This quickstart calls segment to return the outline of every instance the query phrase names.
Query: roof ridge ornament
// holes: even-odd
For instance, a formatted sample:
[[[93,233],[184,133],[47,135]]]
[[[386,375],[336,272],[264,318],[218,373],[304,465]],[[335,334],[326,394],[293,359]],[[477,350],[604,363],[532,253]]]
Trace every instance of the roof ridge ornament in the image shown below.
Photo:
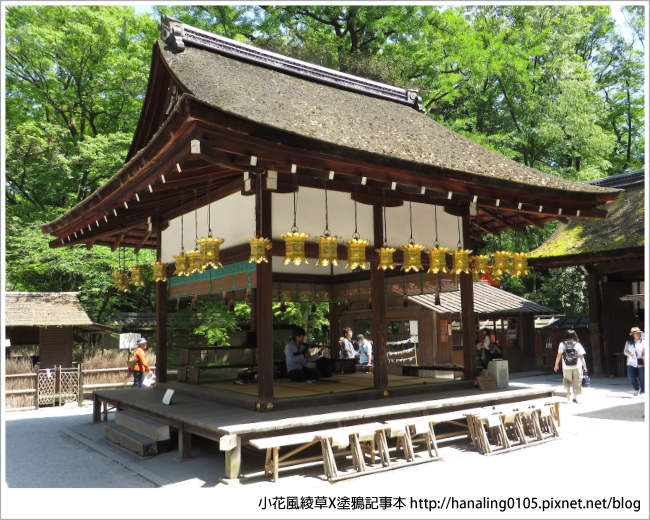
[[[172,50],[177,52],[181,52],[185,50],[185,45],[183,40],[184,36],[184,24],[180,21],[163,14],[161,17],[161,23],[158,24],[158,29],[160,32],[160,39],[169,45]]]
[[[377,97],[404,104],[424,113],[422,98],[417,95],[417,90],[407,89],[382,83],[286,56],[258,47],[227,38],[186,24],[163,14],[158,27],[161,33],[161,40],[168,44],[173,51],[182,52],[187,44],[203,48],[234,59],[247,61],[257,65],[273,69],[283,73],[306,78],[313,81],[324,83],[343,89]]]

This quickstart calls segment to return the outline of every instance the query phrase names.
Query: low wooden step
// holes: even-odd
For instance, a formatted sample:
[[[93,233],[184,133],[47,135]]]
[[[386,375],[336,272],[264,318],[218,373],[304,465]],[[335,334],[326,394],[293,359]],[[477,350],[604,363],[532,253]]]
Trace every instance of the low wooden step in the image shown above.
[[[122,426],[128,429],[145,436],[155,441],[166,441],[170,439],[170,429],[169,425],[134,412],[125,410],[115,411],[115,424]]]
[[[104,425],[104,438],[113,443],[123,447],[128,450],[142,457],[154,456],[158,454],[157,441],[117,424]]]

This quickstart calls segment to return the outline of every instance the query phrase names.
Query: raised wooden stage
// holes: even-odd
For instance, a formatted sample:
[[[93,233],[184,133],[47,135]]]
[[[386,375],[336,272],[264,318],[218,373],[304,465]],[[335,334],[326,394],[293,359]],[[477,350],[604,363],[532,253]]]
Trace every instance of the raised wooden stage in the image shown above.
[[[191,438],[195,435],[219,442],[220,449],[225,452],[226,479],[237,479],[240,475],[242,449],[251,439],[327,428],[335,428],[375,421],[455,411],[552,396],[553,388],[533,389],[499,389],[487,392],[474,388],[472,382],[460,381],[455,382],[392,386],[386,398],[382,392],[370,389],[353,392],[330,393],[325,387],[329,384],[293,383],[296,392],[315,392],[314,387],[323,387],[322,395],[296,396],[275,399],[273,410],[261,413],[255,409],[256,396],[236,391],[235,386],[230,390],[177,383],[159,384],[157,388],[94,391],[93,422],[107,420],[109,406],[121,410],[130,410],[165,423],[178,431],[178,458],[182,460],[191,457]],[[168,387],[175,390],[171,405],[162,404],[163,397]],[[357,376],[372,376],[368,374],[353,374]]]

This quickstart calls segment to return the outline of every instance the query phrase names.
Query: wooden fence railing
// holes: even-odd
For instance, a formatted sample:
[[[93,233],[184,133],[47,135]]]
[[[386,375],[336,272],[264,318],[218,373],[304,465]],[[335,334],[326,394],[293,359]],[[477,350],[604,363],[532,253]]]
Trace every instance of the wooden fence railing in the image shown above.
[[[45,404],[60,405],[76,401],[80,407],[84,400],[84,393],[99,389],[124,388],[132,386],[132,381],[128,374],[127,367],[99,369],[82,369],[82,364],[75,368],[64,368],[57,366],[51,369],[38,369],[31,373],[5,375],[5,409],[9,411],[36,409]],[[13,406],[15,402],[14,396],[32,396],[32,404],[28,406]],[[85,381],[96,379],[91,376],[100,374],[116,374],[114,378],[109,376],[110,380],[97,383],[89,383]],[[24,388],[7,388],[10,381],[21,379],[29,381]],[[115,381],[115,379],[122,379],[122,381]],[[121,377],[116,375],[122,373]]]

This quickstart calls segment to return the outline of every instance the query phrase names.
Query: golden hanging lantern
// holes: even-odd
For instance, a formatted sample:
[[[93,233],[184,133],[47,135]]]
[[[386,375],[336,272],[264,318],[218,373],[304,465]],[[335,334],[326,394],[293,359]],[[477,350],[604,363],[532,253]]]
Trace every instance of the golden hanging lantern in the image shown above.
[[[446,256],[449,250],[448,248],[441,248],[437,246],[433,248],[425,251],[429,254],[430,266],[427,272],[436,274],[439,272],[447,273],[448,272],[446,260]]]
[[[128,285],[128,278],[126,273],[121,271],[116,271],[112,273],[113,277],[113,287],[118,290],[125,292],[129,292]]]
[[[210,235],[206,238],[201,238],[196,241],[200,251],[200,257],[202,269],[206,269],[210,267],[215,268],[223,267],[219,257],[220,253],[220,246],[225,240],[221,238],[214,238]]]
[[[145,269],[144,266],[137,266],[129,269],[131,273],[131,277],[130,281],[132,285],[137,285],[141,286],[145,285],[145,281],[144,274]]]
[[[459,248],[458,250],[453,251],[453,257],[452,272],[456,274],[460,274],[461,272],[470,273],[469,260],[469,254],[472,253],[472,250],[464,250]]]
[[[475,255],[471,258],[474,264],[472,270],[472,272],[478,275],[483,274],[489,272],[488,261],[488,255]]]
[[[300,265],[303,261],[307,265],[308,263],[305,257],[305,241],[311,235],[303,233],[299,233],[296,227],[293,227],[289,233],[280,235],[283,240],[285,240],[286,246],[284,264],[285,265],[292,262],[296,265]]]
[[[494,256],[494,262],[493,266],[492,273],[493,278],[498,279],[505,273],[510,273],[510,258],[512,255],[512,253],[508,251],[495,251]]]
[[[153,272],[153,280],[156,282],[167,282],[166,271],[166,264],[162,262],[156,262],[152,264]]]
[[[187,254],[189,261],[188,267],[186,270],[186,275],[190,275],[196,272],[203,273],[203,266],[201,257],[201,253],[199,249],[193,249],[195,250],[188,251]]]
[[[329,266],[327,265],[331,264],[338,267],[338,243],[341,237],[330,235],[327,230],[319,237],[315,239],[319,244],[319,258],[315,265]]]
[[[385,246],[376,250],[379,254],[379,262],[378,269],[382,269],[385,270],[389,269],[393,270],[395,267],[393,259],[393,255],[396,250],[397,249]]]
[[[174,275],[179,276],[189,276],[190,272],[189,271],[189,256],[183,251],[178,255],[172,255],[175,260],[175,270]]]
[[[366,247],[371,242],[368,240],[359,238],[358,233],[355,233],[352,239],[344,241],[344,245],[348,248],[348,259],[345,268],[355,269],[359,267],[363,269],[367,269],[366,252]]]
[[[529,274],[527,259],[530,254],[522,252],[520,253],[514,253],[513,258],[513,268],[511,273],[513,277],[524,276]]]
[[[266,256],[266,251],[272,248],[270,239],[261,237],[247,238],[246,241],[250,243],[251,253],[249,259],[249,263],[256,262],[256,263],[267,262],[268,264],[268,260]]]
[[[401,270],[407,272],[412,269],[417,272],[423,269],[421,263],[421,252],[426,248],[422,245],[414,243],[416,242],[411,238],[407,244],[399,248],[404,252],[404,261]]]

